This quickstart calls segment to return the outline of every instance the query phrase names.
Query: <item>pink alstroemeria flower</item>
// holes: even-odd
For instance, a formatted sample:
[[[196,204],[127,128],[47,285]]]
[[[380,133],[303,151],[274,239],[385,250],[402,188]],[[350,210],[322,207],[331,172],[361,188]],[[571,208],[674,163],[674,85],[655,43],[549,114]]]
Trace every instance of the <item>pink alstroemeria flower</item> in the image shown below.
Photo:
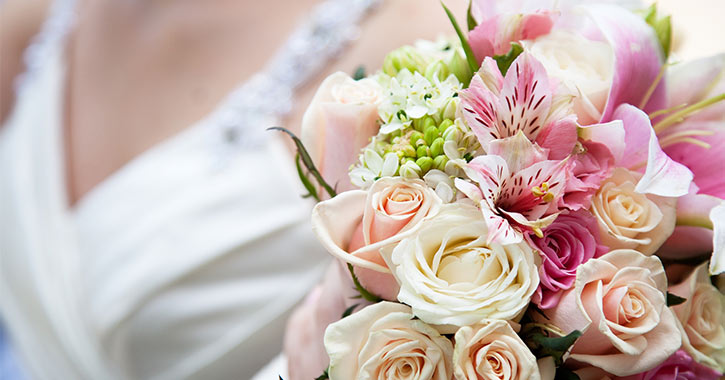
[[[498,14],[492,17],[486,19],[469,32],[468,39],[475,56],[479,63],[483,61],[485,57],[506,54],[511,47],[511,43],[523,40],[534,39],[542,35],[549,33],[553,25],[553,19],[552,14],[546,11],[540,11],[535,13],[525,14]]]
[[[567,174],[567,160],[542,160],[544,156],[542,150],[534,145],[524,136],[523,132],[519,132],[516,136],[496,141],[491,144],[489,154],[476,157],[464,168],[467,176],[478,185],[456,178],[455,185],[464,194],[479,205],[489,229],[488,241],[503,244],[514,244],[523,241],[524,233],[533,232],[539,237],[543,236],[541,229],[552,223],[558,215],[557,205],[563,193]]]
[[[527,53],[523,53],[512,63],[504,78],[493,59],[486,57],[478,73],[474,76],[468,89],[460,91],[462,115],[477,137],[483,149],[489,152],[490,144],[496,140],[514,136],[521,132],[527,138],[548,151],[548,159],[563,159],[571,153],[577,141],[577,131],[576,116],[570,112],[569,98],[558,96],[552,88],[543,66],[534,58]]]

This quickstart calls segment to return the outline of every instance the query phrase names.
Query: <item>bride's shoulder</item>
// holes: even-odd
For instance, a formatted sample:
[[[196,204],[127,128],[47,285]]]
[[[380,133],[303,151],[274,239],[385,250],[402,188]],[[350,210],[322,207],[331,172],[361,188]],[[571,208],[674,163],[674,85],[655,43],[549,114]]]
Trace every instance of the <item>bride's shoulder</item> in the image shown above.
[[[6,0],[0,2],[0,123],[5,120],[14,102],[14,83],[17,76],[24,71],[23,56],[24,51],[34,36],[39,30],[46,16],[50,0]]]

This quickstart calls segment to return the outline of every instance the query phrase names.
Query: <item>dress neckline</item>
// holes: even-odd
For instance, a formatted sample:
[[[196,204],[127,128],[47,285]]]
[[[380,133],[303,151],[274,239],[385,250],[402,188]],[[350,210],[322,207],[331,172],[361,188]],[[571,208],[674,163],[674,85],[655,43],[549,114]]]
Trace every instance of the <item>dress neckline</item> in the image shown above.
[[[77,213],[120,177],[127,175],[149,158],[190,137],[203,140],[208,146],[210,158],[210,170],[222,170],[229,158],[243,151],[261,148],[271,141],[265,130],[291,111],[295,89],[313,77],[351,41],[359,35],[358,23],[381,0],[324,0],[303,16],[302,21],[267,63],[263,69],[240,83],[217,103],[208,114],[180,131],[157,143],[124,164],[86,192],[72,205],[68,199],[68,183],[64,137],[62,131],[66,110],[63,104],[56,123],[59,149],[61,188],[66,209],[72,214]],[[26,72],[16,81],[16,91],[19,97],[27,86],[39,76],[39,72],[55,58],[61,67],[58,96],[65,96],[67,68],[64,64],[67,38],[75,23],[77,0],[55,0],[50,9],[49,15],[39,33],[25,52]],[[275,99],[274,103],[263,99]]]

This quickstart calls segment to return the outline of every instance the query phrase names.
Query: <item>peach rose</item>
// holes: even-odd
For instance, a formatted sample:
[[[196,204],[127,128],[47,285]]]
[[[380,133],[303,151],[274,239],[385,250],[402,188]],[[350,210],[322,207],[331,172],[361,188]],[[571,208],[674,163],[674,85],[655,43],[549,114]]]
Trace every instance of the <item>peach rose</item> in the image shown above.
[[[368,191],[354,190],[342,193],[334,198],[317,204],[312,213],[312,226],[323,246],[334,256],[355,266],[355,271],[361,282],[368,290],[386,299],[394,300],[399,288],[378,250],[384,247],[394,245],[407,236],[413,234],[421,222],[437,213],[442,203],[436,193],[421,180],[410,180],[397,177],[384,177],[375,182]]]
[[[452,379],[452,369],[451,360],[453,348],[449,339],[439,334],[437,330],[414,317],[409,307],[399,303],[379,302],[328,326],[325,335],[325,346],[330,358],[329,377],[332,380],[370,379],[447,380]]]
[[[508,322],[500,320],[490,320],[478,325],[461,327],[456,333],[453,357],[454,374],[457,380],[503,380],[526,379],[537,380],[541,379],[536,358],[526,345],[516,333]]]
[[[592,199],[591,211],[598,221],[601,243],[612,249],[634,249],[646,255],[652,255],[673,232],[676,218],[676,198],[664,197],[648,194],[637,193],[634,188],[642,175],[623,168],[616,168],[610,177],[602,183],[600,188]]]
[[[634,250],[615,250],[581,265],[578,269],[574,288],[565,292],[557,306],[545,312],[551,320],[541,322],[554,324],[566,333],[577,329],[584,334],[573,345],[568,360],[589,364],[617,376],[627,376],[647,371],[657,366],[680,348],[681,340],[674,313],[666,306],[665,294],[667,282],[663,266],[657,257],[648,257]]]
[[[321,174],[332,185],[337,184],[337,188],[342,191],[352,189],[348,174],[349,166],[356,162],[360,151],[379,130],[378,117],[378,106],[382,98],[382,91],[377,82],[371,79],[354,80],[344,73],[336,72],[325,79],[321,84],[304,115],[302,122],[301,138]]]
[[[696,268],[684,281],[669,288],[670,292],[686,299],[684,303],[671,307],[680,323],[682,333],[683,347],[695,360],[720,372],[725,372],[725,295],[721,293],[710,282],[707,269],[707,262]]]

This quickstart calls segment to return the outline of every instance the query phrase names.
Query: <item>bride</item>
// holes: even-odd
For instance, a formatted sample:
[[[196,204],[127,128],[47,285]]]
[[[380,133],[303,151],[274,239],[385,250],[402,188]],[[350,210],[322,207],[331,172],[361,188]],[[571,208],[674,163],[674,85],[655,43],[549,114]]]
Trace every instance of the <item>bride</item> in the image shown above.
[[[450,28],[436,0],[423,5],[417,0],[374,1],[370,0],[163,1],[57,0],[46,7],[43,1],[5,0],[0,18],[2,54],[0,152],[0,317],[29,377],[41,379],[248,379],[280,349],[284,324],[291,310],[319,278],[327,262],[307,224],[311,204],[301,198],[290,147],[264,129],[281,123],[294,131],[318,82],[335,68],[351,72],[360,64],[376,68],[387,51],[418,38],[432,38]],[[46,13],[47,19],[29,48],[24,46]],[[466,2],[450,1],[460,16]],[[400,28],[400,19],[416,19]]]

